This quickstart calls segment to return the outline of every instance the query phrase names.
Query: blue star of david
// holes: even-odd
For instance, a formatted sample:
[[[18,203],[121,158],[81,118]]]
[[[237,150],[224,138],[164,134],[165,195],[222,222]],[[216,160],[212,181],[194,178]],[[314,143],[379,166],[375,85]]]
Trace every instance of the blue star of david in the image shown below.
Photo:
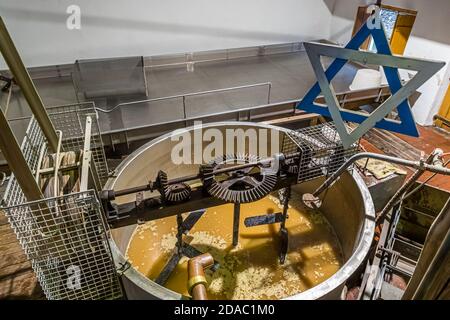
[[[350,41],[345,48],[330,45],[311,43],[304,44],[318,81],[308,92],[296,108],[312,113],[316,113],[332,118],[343,143],[344,147],[348,147],[360,138],[373,127],[417,137],[419,134],[407,98],[441,68],[445,65],[445,63],[425,60],[393,56],[383,28],[377,29],[369,29],[366,22]],[[374,64],[383,66],[392,96],[376,109],[372,114],[368,115],[353,111],[341,109],[338,102],[333,88],[330,82],[349,60],[359,62],[363,64]],[[403,86],[402,86],[398,72],[398,68],[419,71],[416,75]],[[377,53],[358,51],[359,47],[371,34],[373,38],[377,49]],[[324,72],[319,56],[327,56],[336,58]],[[348,121],[361,124],[349,134],[343,121]],[[385,118],[396,106],[400,121]],[[314,102],[321,92],[325,98],[326,106]]]

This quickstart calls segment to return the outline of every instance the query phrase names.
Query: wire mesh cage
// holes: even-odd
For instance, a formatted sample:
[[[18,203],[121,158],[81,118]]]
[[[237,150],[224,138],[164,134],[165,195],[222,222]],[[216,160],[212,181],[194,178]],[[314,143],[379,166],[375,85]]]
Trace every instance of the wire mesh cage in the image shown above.
[[[92,153],[92,161],[95,167],[95,173],[103,186],[108,178],[108,168],[102,140],[94,104],[91,102],[87,103],[78,103],[52,107],[48,108],[49,116],[56,130],[62,131],[62,140],[61,147],[62,151],[73,151],[77,152],[83,149],[85,134],[86,117],[91,116],[92,120],[90,143],[90,149]],[[44,149],[44,155],[49,153],[46,146],[46,139],[37,121],[32,117],[30,121],[21,145],[21,150],[30,169],[33,173],[36,173],[40,164],[42,150]],[[26,199],[21,190],[16,179],[12,176],[6,189],[2,202],[2,206],[11,206],[25,203]]]
[[[31,263],[46,297],[50,299],[114,299],[122,296],[121,290],[108,244],[108,230],[103,220],[102,209],[97,200],[95,191],[76,192],[66,195],[55,194],[55,197],[32,202],[28,202],[13,174],[8,183],[1,205],[22,247]],[[108,179],[108,170],[94,105],[93,102],[52,107],[48,109],[49,116],[56,130],[61,131],[61,151],[73,151],[78,152],[84,148],[86,123],[87,117],[91,119],[90,149],[92,157],[91,165],[95,167],[93,173],[102,184]],[[44,134],[35,119],[31,118],[21,145],[22,152],[31,171],[39,182],[39,171],[44,157],[50,155]]]
[[[358,144],[354,143],[350,148],[344,148],[333,123],[325,123],[319,125],[303,128],[296,131],[290,131],[284,138],[282,144],[282,152],[285,154],[300,153],[300,157],[297,164],[293,164],[298,172],[298,183],[310,180],[322,176],[328,176],[334,172],[350,157],[358,151]]]
[[[146,96],[148,95],[146,78],[144,66],[144,58],[141,56],[127,57],[100,59],[87,59],[77,60],[74,65],[74,69],[72,75],[74,85],[77,95],[82,94],[85,99],[92,99],[115,96],[127,96],[131,95]]]
[[[41,200],[4,208],[5,213],[13,227],[16,234],[27,256],[30,261],[45,294],[48,299],[114,299],[122,297],[122,292],[108,245],[108,237],[106,225],[102,219],[101,209],[94,190]]]
[[[21,150],[24,157],[28,165],[32,172],[36,172],[38,166],[40,149],[45,143],[45,139],[44,135],[36,121],[32,119],[29,124],[22,142],[21,146]],[[11,177],[6,188],[2,201],[1,206],[11,206],[25,203],[27,200],[20,187],[16,179],[11,174]]]
[[[86,117],[90,116],[92,120],[90,139],[90,148],[97,175],[103,186],[108,178],[108,168],[104,151],[104,147],[102,139],[94,103],[92,102],[85,103],[79,103],[53,107],[49,108],[49,116],[56,130],[60,130],[62,133],[62,151],[78,151],[83,149],[85,135]]]

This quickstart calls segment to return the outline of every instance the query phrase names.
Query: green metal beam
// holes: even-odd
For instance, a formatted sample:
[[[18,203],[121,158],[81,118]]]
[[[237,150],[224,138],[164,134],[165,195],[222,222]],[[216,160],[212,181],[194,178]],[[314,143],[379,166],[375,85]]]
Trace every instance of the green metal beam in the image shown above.
[[[46,111],[42,101],[33,83],[27,70],[24,65],[16,48],[1,17],[0,18],[0,51],[13,75],[15,81],[20,88],[43,132],[48,142],[49,147],[54,151],[56,151],[58,143],[58,137],[54,127]]]
[[[0,148],[4,157],[8,163],[10,169],[14,174],[24,194],[28,201],[39,200],[44,198],[40,189],[26,161],[4,114],[0,110]]]

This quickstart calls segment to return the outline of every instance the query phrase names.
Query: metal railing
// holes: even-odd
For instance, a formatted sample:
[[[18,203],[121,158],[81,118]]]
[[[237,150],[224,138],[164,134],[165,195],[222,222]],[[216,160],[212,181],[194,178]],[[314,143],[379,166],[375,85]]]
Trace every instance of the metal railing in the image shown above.
[[[171,54],[151,56],[145,57],[145,64],[144,68],[155,68],[174,67],[204,63],[213,62],[228,61],[234,59],[257,57],[266,56],[276,54],[283,54],[304,51],[303,42],[292,42],[290,43],[284,43],[267,45],[246,47],[225,49],[202,51]]]
[[[265,82],[263,83],[259,83],[247,85],[232,87],[210,90],[198,92],[168,96],[156,98],[120,103],[110,109],[103,109],[96,106],[96,110],[105,113],[110,113],[119,108],[126,107],[143,103],[171,100],[174,99],[182,99],[183,113],[185,119],[187,118],[186,109],[186,98],[188,97],[197,96],[215,93],[226,92],[244,89],[257,87],[266,86],[268,87],[267,94],[267,104],[270,104],[270,99],[272,87],[272,82]]]

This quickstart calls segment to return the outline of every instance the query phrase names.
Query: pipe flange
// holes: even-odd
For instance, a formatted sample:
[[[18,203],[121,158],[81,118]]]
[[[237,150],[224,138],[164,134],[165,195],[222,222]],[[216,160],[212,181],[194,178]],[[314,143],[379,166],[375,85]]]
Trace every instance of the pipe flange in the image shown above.
[[[192,291],[195,286],[201,284],[205,286],[209,285],[208,284],[205,276],[199,275],[193,277],[188,279],[188,291],[192,296]]]

